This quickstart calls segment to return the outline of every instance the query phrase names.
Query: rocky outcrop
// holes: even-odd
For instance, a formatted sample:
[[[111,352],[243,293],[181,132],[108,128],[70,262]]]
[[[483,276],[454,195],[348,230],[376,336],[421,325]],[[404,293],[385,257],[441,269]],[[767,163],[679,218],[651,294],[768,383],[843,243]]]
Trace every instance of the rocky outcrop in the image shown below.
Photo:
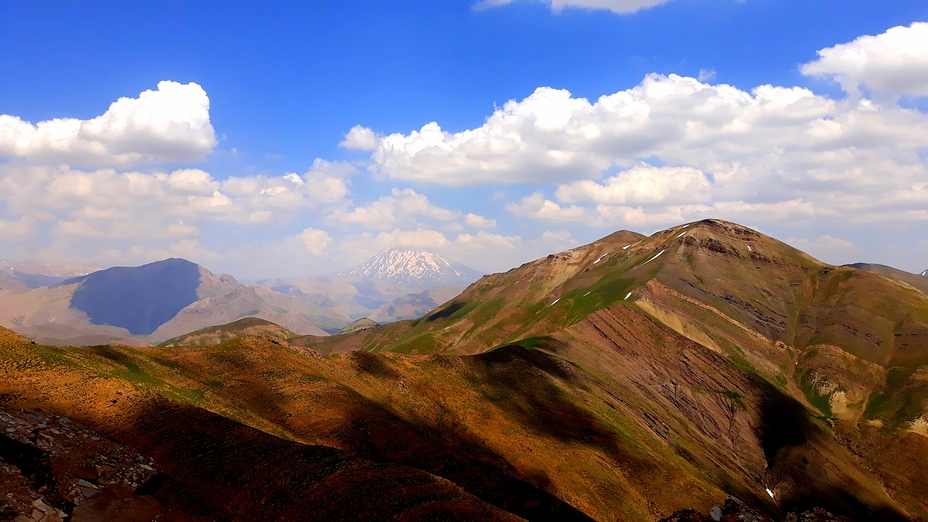
[[[0,491],[7,493],[0,501],[0,519],[5,520],[44,522],[122,520],[161,520],[186,521],[199,520],[164,504],[146,493],[161,480],[162,475],[157,464],[132,449],[114,442],[93,430],[66,417],[51,415],[41,411],[0,411]]]
[[[835,515],[821,508],[816,508],[799,513],[790,513],[783,517],[773,518],[760,514],[750,508],[744,503],[735,497],[729,496],[722,507],[714,506],[706,516],[693,509],[680,510],[668,517],[661,519],[661,522],[852,522],[848,518]]]

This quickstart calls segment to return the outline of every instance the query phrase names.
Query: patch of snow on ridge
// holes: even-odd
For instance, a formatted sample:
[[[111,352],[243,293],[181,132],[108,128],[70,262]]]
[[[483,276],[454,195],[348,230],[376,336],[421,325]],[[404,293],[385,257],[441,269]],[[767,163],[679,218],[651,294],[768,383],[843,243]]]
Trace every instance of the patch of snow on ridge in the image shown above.
[[[678,238],[682,237],[686,232],[684,232],[686,231],[682,232],[676,237]]]
[[[627,300],[632,294],[632,292],[627,292],[629,293],[625,296],[624,300]]]
[[[604,258],[609,254],[607,253],[605,253],[596,260],[595,259],[594,264],[597,264]]]
[[[552,306],[557,303],[560,299],[561,298],[557,298],[556,300],[552,302],[549,306]]]
[[[623,247],[622,250],[626,250],[632,245],[627,245]],[[927,270],[926,272],[928,272]]]
[[[775,495],[774,494],[769,488],[765,488],[765,489],[769,496],[773,499],[775,499]]]
[[[583,295],[584,297],[590,295],[591,291],[588,292]]]
[[[639,266],[643,266],[648,263],[656,259],[662,255],[665,251],[666,250],[662,250],[662,251],[641,265]]]
[[[928,270],[924,270],[926,271],[923,271],[920,275],[928,277]]]

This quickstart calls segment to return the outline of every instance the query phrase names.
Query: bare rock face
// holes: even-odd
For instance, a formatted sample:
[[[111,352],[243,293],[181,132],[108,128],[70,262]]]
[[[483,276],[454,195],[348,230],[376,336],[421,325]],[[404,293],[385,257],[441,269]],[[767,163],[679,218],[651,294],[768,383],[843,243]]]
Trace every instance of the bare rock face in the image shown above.
[[[66,417],[54,416],[41,411],[7,411],[0,409],[0,490],[6,494],[0,499],[0,520],[27,520],[37,522],[85,522],[111,520],[163,520],[186,521],[198,520],[163,504],[146,493],[146,489],[152,489],[163,476],[154,461],[125,446],[116,443],[94,431]]]

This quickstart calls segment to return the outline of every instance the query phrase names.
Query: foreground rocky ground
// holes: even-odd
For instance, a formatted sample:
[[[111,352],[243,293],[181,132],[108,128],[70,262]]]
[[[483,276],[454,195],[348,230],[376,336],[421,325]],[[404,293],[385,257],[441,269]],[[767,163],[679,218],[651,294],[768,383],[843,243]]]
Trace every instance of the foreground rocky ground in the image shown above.
[[[163,504],[147,493],[156,489],[163,476],[153,460],[143,456],[133,449],[117,443],[66,417],[51,415],[40,410],[22,411],[0,409],[0,493],[0,520],[45,522],[129,521],[142,520],[180,522],[208,519],[189,516]]]

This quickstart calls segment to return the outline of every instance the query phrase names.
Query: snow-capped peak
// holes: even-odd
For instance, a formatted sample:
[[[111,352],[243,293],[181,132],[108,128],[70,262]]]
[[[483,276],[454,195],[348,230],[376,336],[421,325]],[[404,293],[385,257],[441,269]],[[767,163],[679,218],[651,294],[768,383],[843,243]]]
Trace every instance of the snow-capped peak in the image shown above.
[[[439,285],[468,285],[483,275],[467,267],[451,261],[437,254],[429,252],[406,248],[390,247],[367,261],[351,269],[339,273],[339,275],[377,281],[383,281],[420,287],[427,287]]]

